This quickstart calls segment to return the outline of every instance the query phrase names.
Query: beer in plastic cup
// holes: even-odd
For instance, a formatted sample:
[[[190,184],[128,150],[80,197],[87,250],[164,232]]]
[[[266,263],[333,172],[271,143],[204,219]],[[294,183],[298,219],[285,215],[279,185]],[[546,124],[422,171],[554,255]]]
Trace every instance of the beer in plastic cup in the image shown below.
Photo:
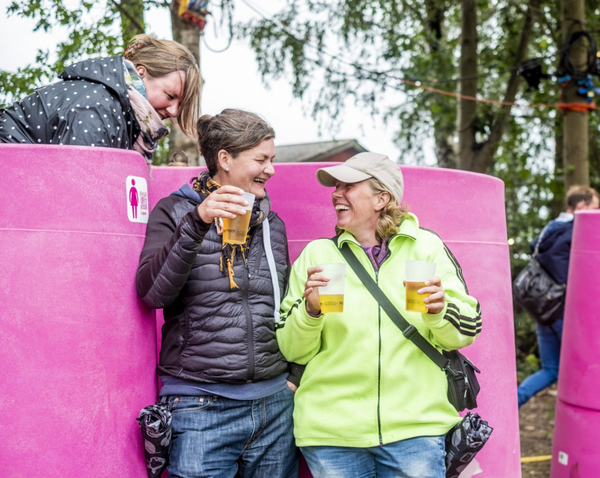
[[[241,196],[249,203],[247,207],[238,206],[245,209],[245,213],[241,215],[236,215],[236,219],[223,218],[223,242],[233,244],[245,244],[250,221],[252,209],[255,197],[252,193],[245,193]]]
[[[423,300],[431,294],[424,294],[420,295],[417,291],[425,286],[425,281],[434,277],[436,266],[434,262],[410,260],[405,262],[406,302],[406,310],[423,313],[427,313],[428,311]]]
[[[330,263],[317,265],[324,270],[319,274],[330,279],[326,287],[319,287],[320,305],[322,314],[331,313],[338,313],[343,312],[345,279],[345,273],[346,263]]]

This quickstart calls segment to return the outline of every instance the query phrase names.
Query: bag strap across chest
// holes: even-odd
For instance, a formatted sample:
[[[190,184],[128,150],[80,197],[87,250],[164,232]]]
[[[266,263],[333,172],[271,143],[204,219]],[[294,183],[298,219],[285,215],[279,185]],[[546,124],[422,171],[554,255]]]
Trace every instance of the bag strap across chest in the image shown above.
[[[428,341],[420,334],[414,325],[410,324],[406,320],[372,278],[351,250],[348,244],[344,243],[340,250],[341,254],[354,271],[358,277],[390,318],[406,338],[410,340],[424,353],[441,369],[445,371],[449,368],[450,360],[442,354]]]

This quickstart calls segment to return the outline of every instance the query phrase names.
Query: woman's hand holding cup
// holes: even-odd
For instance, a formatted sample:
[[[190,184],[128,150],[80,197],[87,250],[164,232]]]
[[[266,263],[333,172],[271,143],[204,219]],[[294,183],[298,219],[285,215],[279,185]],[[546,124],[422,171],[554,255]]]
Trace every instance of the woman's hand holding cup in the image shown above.
[[[237,187],[229,185],[224,185],[213,192],[197,207],[199,215],[204,222],[208,224],[217,218],[226,218],[233,219],[238,215],[242,215],[246,212],[245,208],[249,204],[242,196],[245,192]]]
[[[406,310],[415,312],[435,314],[440,313],[445,306],[445,292],[441,284],[441,279],[435,275],[436,264],[430,261],[412,260],[405,261],[405,278],[404,285],[406,288]]]
[[[310,266],[307,271],[307,280],[305,284],[305,289],[302,296],[305,298],[307,312],[311,315],[316,316],[320,315],[321,310],[320,303],[320,297],[318,287],[325,287],[330,280],[320,274],[323,270],[323,268],[319,266]]]
[[[429,294],[424,300],[425,306],[428,310],[428,314],[439,314],[444,308],[446,303],[445,296],[445,291],[442,286],[440,277],[437,276],[430,279],[425,282],[426,287],[424,287],[418,290],[418,294]]]

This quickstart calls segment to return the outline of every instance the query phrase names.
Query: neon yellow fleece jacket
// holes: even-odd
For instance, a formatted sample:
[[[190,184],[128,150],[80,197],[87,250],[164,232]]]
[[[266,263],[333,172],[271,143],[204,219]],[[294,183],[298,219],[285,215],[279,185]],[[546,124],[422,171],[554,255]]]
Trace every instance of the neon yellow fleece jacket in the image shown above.
[[[414,437],[443,435],[459,421],[459,416],[447,399],[447,381],[444,373],[416,346],[406,338],[378,304],[348,265],[346,269],[344,312],[325,314],[318,318],[309,316],[302,296],[309,266],[324,263],[346,262],[337,248],[346,242],[380,287],[409,323],[413,324],[424,337],[440,350],[460,349],[472,343],[481,330],[481,316],[479,302],[469,295],[459,264],[449,250],[435,233],[419,227],[416,215],[410,214],[401,224],[399,232],[388,242],[389,254],[376,273],[367,255],[351,234],[345,232],[339,237],[338,246],[330,239],[319,239],[308,244],[292,267],[288,292],[282,304],[282,317],[277,327],[277,337],[280,349],[287,360],[307,365],[295,397],[294,432],[297,446],[327,446],[372,447]],[[437,263],[436,270],[446,294],[446,306],[440,314],[423,314],[405,311],[404,269],[406,260],[427,260]]]

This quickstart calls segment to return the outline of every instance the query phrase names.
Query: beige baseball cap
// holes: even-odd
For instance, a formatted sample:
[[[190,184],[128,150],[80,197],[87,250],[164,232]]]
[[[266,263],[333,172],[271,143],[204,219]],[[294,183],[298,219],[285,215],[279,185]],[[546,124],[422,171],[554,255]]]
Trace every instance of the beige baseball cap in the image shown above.
[[[401,171],[397,164],[390,160],[388,156],[376,153],[368,152],[357,154],[340,165],[319,169],[317,172],[317,179],[320,184],[327,187],[333,187],[337,181],[348,183],[356,183],[373,177],[381,182],[394,196],[399,205],[403,195],[403,176]]]

